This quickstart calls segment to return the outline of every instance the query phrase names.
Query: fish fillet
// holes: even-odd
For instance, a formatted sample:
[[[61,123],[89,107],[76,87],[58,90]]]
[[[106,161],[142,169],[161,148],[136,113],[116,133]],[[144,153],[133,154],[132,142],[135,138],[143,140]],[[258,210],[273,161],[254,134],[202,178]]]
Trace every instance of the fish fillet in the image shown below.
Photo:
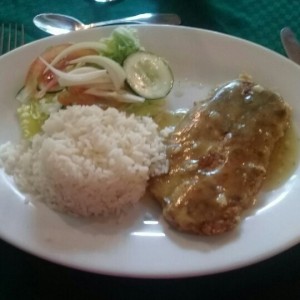
[[[211,97],[206,101],[197,103],[177,126],[168,141],[168,156],[170,164],[169,173],[152,179],[149,186],[150,191],[160,203],[163,209],[163,216],[171,225],[181,231],[206,235],[214,235],[226,232],[234,228],[239,222],[244,211],[255,203],[255,199],[265,179],[271,154],[277,141],[283,136],[290,123],[290,109],[280,96],[273,92],[265,89],[249,80],[239,79],[227,83],[215,90]]]

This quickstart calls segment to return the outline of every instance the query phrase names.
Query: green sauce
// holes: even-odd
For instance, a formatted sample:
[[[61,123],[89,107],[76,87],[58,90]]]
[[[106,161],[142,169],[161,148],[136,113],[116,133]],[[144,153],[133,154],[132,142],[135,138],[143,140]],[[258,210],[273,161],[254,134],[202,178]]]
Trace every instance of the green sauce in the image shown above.
[[[285,182],[293,173],[298,164],[299,158],[299,146],[300,140],[297,136],[295,128],[292,125],[287,131],[283,138],[280,139],[276,145],[271,157],[266,180],[264,184],[264,190],[270,190],[279,186]]]

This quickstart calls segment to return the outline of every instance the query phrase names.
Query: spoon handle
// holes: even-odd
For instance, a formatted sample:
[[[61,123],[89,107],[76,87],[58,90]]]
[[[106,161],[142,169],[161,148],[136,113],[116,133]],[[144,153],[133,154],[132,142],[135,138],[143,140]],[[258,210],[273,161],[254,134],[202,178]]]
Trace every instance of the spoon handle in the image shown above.
[[[287,27],[286,27],[281,30],[280,35],[283,46],[288,57],[293,61],[298,64],[300,64],[300,43],[297,39],[295,35],[291,29]]]
[[[145,14],[140,14],[135,16],[123,18],[112,20],[105,21],[89,24],[91,25],[86,25],[86,28],[100,27],[103,26],[117,24],[135,23],[138,24],[146,24],[150,23],[155,24],[161,24],[178,25],[182,22],[179,16],[175,14],[161,14],[143,13]]]

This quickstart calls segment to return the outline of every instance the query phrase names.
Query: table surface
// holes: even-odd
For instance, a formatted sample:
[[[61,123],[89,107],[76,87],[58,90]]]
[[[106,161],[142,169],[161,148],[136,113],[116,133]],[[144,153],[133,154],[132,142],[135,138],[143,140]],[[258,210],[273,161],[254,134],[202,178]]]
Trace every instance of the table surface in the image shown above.
[[[158,280],[125,278],[91,274],[53,264],[26,253],[0,240],[0,299],[58,299],[64,297],[71,299],[183,299],[300,299],[300,244],[268,260],[237,270],[208,276],[178,279],[170,279]],[[298,0],[262,0],[258,1],[248,0],[193,0],[187,1],[171,0],[167,1],[161,0],[122,0],[108,4],[97,3],[92,0],[74,0],[54,1],[32,0],[1,0],[0,23],[24,23],[26,32],[26,42],[32,42],[48,35],[35,28],[31,19],[37,14],[45,12],[52,12],[72,15],[86,23],[132,15],[147,12],[174,12],[182,17],[182,25],[208,29],[225,33],[246,39],[257,43],[284,55],[283,49],[280,43],[279,34],[281,28],[288,25],[300,36],[300,6]]]

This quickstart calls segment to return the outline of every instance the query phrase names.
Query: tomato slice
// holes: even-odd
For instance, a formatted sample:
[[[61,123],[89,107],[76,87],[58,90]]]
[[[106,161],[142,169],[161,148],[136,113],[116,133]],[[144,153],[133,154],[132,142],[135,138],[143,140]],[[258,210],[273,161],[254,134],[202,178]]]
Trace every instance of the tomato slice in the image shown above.
[[[66,106],[75,104],[80,105],[89,105],[98,104],[102,106],[103,107],[122,107],[123,103],[120,102],[113,99],[110,99],[106,97],[102,97],[94,95],[86,94],[85,92],[87,88],[88,87],[82,86],[71,86],[73,87],[68,87],[68,89],[66,89],[58,94],[58,100],[62,105]]]
[[[24,99],[20,100],[27,100],[28,98],[32,98],[37,100],[43,97],[46,92],[57,91],[61,89],[61,88],[58,84],[54,74],[49,70],[45,72],[46,67],[44,63],[43,63],[38,56],[31,64],[26,76],[24,87],[21,92],[23,94],[18,96]],[[55,67],[62,70],[65,69],[69,61],[83,56],[89,55],[93,55],[97,54],[97,51],[92,49],[79,49],[71,53],[57,63]],[[71,45],[73,45],[70,43],[53,46],[44,51],[40,56],[45,60],[50,63],[59,53]]]
[[[73,86],[75,87],[70,87],[67,89],[59,93],[58,97],[58,101],[63,105],[66,106],[74,104],[83,105],[91,105],[99,102],[99,97],[93,96],[94,95],[83,94],[86,89],[86,88],[78,86]]]

